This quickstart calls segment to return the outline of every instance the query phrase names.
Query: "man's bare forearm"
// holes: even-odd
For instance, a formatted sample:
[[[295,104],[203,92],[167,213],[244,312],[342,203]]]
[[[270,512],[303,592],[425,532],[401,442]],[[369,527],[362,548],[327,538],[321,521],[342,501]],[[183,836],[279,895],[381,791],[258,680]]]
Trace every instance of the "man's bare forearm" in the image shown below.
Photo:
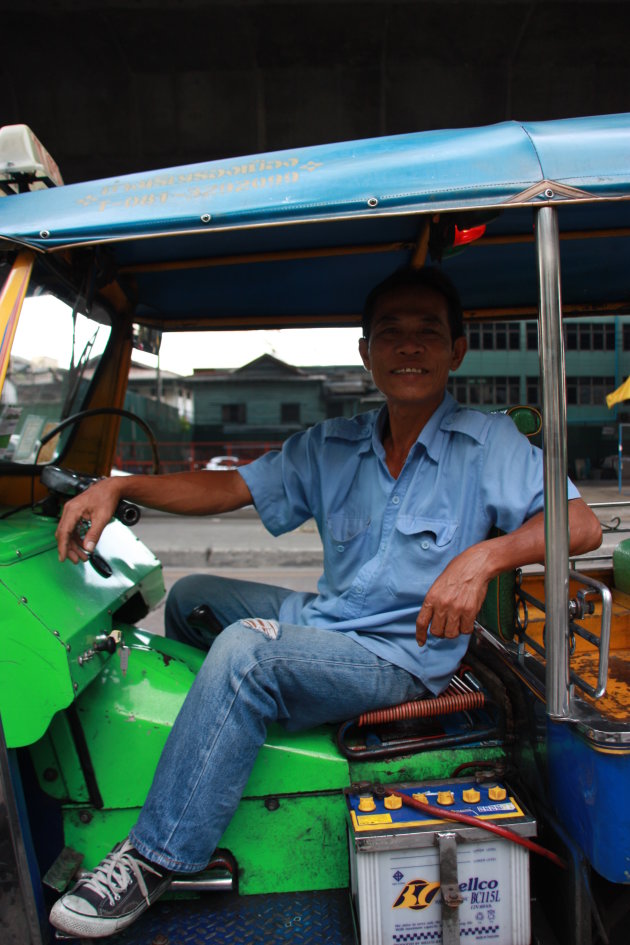
[[[544,563],[545,555],[544,512],[539,512],[513,532],[491,539],[485,544],[490,556],[486,559],[486,574],[489,580],[501,573],[532,563]],[[569,549],[570,555],[579,555],[595,549],[601,544],[602,536],[601,523],[582,499],[572,499],[568,505]]]
[[[186,515],[201,515],[218,514],[236,509],[252,503],[252,496],[244,480],[238,472],[199,471],[155,476],[114,477],[97,481],[85,491],[65,504],[56,533],[60,561],[70,558],[75,563],[86,558],[93,550],[104,528],[111,519],[119,502],[123,498],[152,509]]]
[[[138,504],[156,510],[186,515],[199,515],[218,514],[240,508],[253,502],[252,496],[244,480],[237,471],[197,471],[151,476],[147,475],[116,477],[109,481],[113,483],[119,498],[125,498]]]

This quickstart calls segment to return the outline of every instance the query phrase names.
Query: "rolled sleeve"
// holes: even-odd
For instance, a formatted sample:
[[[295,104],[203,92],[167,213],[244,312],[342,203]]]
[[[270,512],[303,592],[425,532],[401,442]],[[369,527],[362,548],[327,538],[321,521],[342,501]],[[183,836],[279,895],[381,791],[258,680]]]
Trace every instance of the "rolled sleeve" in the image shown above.
[[[495,524],[505,532],[513,531],[544,508],[544,476],[542,451],[517,430],[511,419],[500,416],[494,418],[488,444],[482,479],[482,500],[493,513]],[[569,479],[567,486],[569,499],[579,497],[579,491]]]
[[[270,533],[276,536],[297,528],[313,515],[314,498],[313,465],[310,459],[309,431],[293,435],[287,440],[280,451],[273,451],[265,454],[250,464],[239,468],[239,472],[245,481],[252,495],[254,503],[264,525]]]

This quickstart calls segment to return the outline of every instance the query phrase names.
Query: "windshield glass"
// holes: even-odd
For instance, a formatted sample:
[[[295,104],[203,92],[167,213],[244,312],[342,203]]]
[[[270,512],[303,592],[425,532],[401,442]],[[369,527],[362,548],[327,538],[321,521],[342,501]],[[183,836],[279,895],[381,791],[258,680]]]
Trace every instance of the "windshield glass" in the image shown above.
[[[50,462],[60,453],[63,437],[56,437],[41,447],[41,441],[61,420],[79,411],[110,334],[110,327],[76,311],[59,299],[46,294],[27,298],[23,305],[12,348],[7,374],[3,385],[0,415],[0,460],[24,464]]]

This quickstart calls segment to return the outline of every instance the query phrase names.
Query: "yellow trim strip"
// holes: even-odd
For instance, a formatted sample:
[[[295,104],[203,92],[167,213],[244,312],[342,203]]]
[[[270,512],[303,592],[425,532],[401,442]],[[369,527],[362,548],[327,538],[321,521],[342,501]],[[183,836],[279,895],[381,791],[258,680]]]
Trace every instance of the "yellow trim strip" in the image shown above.
[[[605,747],[597,745],[588,735],[581,733],[588,748],[596,753],[608,755],[625,756],[630,754],[630,748],[625,748],[621,747],[617,748],[611,747]]]
[[[22,305],[26,294],[36,254],[30,251],[25,251],[18,254],[0,295],[0,389],[2,388],[8,368],[10,354]]]

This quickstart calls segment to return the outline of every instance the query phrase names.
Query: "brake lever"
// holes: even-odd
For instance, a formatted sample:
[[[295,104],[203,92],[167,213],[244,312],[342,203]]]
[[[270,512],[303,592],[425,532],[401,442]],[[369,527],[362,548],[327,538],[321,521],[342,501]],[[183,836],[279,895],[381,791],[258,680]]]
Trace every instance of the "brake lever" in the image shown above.
[[[106,560],[97,552],[94,551],[88,554],[88,560],[97,573],[106,579],[112,576],[113,570]]]

